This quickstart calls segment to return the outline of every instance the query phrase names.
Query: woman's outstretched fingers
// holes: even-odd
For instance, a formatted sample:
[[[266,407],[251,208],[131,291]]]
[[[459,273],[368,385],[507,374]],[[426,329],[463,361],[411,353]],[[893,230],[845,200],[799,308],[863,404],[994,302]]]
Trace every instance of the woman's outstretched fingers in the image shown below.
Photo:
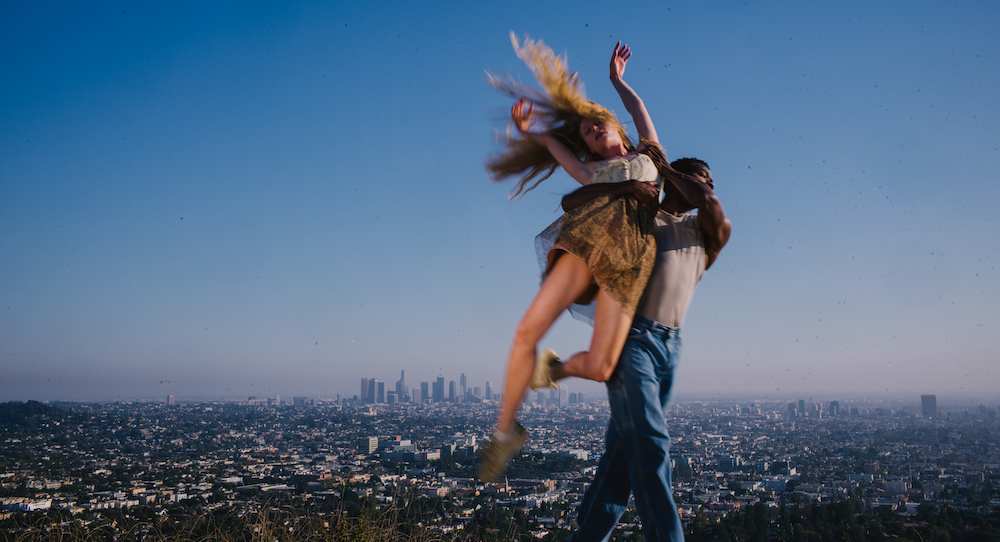
[[[624,74],[626,64],[631,54],[628,45],[624,45],[619,41],[615,46],[611,61],[611,78],[622,78]]]
[[[527,100],[524,98],[520,98],[512,107],[511,112],[512,118],[517,129],[522,132],[526,131],[529,127],[534,105],[533,102],[529,102],[529,107],[527,113],[524,112],[524,104]]]

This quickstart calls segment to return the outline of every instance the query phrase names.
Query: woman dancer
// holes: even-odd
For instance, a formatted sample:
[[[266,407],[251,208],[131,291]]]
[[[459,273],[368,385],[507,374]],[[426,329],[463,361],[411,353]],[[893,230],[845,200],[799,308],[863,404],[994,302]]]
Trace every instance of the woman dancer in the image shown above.
[[[487,482],[496,478],[527,438],[525,430],[514,418],[530,382],[531,388],[556,387],[553,380],[573,375],[602,382],[611,376],[625,341],[637,305],[655,261],[653,221],[661,179],[657,170],[667,165],[643,100],[621,79],[631,54],[627,45],[615,44],[610,65],[611,79],[635,125],[641,141],[637,148],[630,140],[619,122],[606,108],[585,99],[579,79],[568,71],[565,61],[544,44],[527,39],[520,47],[512,32],[511,37],[518,56],[526,62],[546,92],[541,92],[491,75],[488,82],[498,90],[517,98],[511,112],[513,123],[522,138],[506,140],[506,149],[486,163],[495,180],[523,174],[513,193],[515,197],[534,188],[559,166],[581,184],[634,181],[630,195],[597,197],[568,211],[539,237],[553,240],[551,250],[546,250],[546,277],[516,330],[509,357],[503,399],[495,433],[481,455],[480,478]],[[594,302],[594,330],[589,351],[577,353],[563,363],[549,350],[536,360],[537,344],[561,313],[575,303],[587,304]],[[547,130],[532,131],[533,117],[542,120]]]

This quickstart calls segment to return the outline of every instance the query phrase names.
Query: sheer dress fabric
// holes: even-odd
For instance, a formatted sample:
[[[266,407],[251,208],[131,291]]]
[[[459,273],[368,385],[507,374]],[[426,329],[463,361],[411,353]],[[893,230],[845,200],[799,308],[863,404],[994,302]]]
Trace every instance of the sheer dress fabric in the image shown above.
[[[543,278],[563,251],[583,259],[593,274],[598,287],[608,292],[629,318],[633,317],[657,258],[653,215],[632,196],[600,196],[565,213],[536,237],[536,249]],[[643,153],[633,157],[608,161],[594,173],[593,183],[611,183],[635,180],[660,184],[660,179],[653,161]],[[594,303],[589,299],[587,305],[575,304],[569,309],[574,317],[593,324]]]

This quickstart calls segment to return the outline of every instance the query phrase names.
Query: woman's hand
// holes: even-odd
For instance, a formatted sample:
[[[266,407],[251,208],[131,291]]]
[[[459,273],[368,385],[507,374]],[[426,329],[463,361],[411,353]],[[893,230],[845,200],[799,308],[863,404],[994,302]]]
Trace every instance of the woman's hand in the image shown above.
[[[612,80],[621,80],[623,77],[626,65],[631,55],[631,52],[627,44],[623,46],[619,40],[614,49],[610,65],[610,76]]]
[[[528,102],[527,98],[521,98],[512,106],[511,113],[512,119],[515,126],[521,134],[526,134],[530,128],[532,115],[534,106],[533,102]],[[525,113],[524,106],[526,102],[530,105]]]

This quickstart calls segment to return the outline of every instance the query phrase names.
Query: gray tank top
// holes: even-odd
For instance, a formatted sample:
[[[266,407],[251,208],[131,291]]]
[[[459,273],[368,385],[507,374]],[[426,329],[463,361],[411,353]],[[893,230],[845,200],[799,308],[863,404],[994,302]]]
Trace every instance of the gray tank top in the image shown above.
[[[698,282],[705,271],[706,255],[703,234],[696,215],[689,213],[677,217],[661,210],[655,218],[657,250],[656,262],[649,282],[637,308],[637,313],[668,327],[681,327]]]

